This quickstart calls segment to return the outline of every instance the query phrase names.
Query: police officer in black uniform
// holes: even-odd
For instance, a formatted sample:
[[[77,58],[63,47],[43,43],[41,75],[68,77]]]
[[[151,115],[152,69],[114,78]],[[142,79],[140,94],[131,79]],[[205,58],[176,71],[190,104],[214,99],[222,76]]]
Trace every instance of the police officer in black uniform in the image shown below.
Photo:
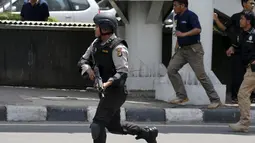
[[[125,135],[129,134],[132,135],[136,135],[136,139],[145,139],[149,143],[157,143],[156,138],[158,135],[158,131],[156,127],[148,128],[150,127],[142,128],[137,125],[128,123],[121,123],[120,114],[120,109],[126,100],[127,94],[125,83],[127,78],[128,72],[128,46],[125,40],[120,39],[115,35],[117,28],[118,24],[115,16],[107,13],[100,13],[95,16],[93,20],[96,25],[95,32],[96,39],[92,43],[78,63],[78,66],[81,67],[81,75],[83,76],[88,75],[91,80],[95,80],[95,75],[93,69],[94,65],[92,60],[94,59],[95,63],[99,69],[103,81],[104,93],[104,97],[100,96],[100,101],[96,113],[94,117],[93,122],[90,127],[92,136],[94,143],[106,143],[106,133],[105,128],[107,128],[109,132],[116,134],[120,134]]]
[[[237,97],[238,91],[243,80],[243,77],[245,73],[246,69],[245,65],[243,65],[241,58],[241,52],[240,47],[238,47],[240,40],[238,37],[242,30],[240,27],[240,20],[241,16],[243,13],[248,11],[252,12],[255,4],[254,0],[241,0],[241,3],[243,7],[243,10],[240,12],[236,13],[231,16],[231,20],[230,22],[226,24],[226,26],[221,23],[217,15],[218,14],[214,14],[214,19],[217,25],[221,30],[226,32],[231,41],[231,46],[226,52],[227,56],[231,57],[231,69],[232,75],[231,73],[232,85],[231,89],[232,97],[232,101],[233,103],[237,103]],[[254,101],[252,102],[255,102],[255,94],[253,93],[251,97]],[[235,52],[234,53],[231,51],[235,50]]]
[[[239,90],[238,93],[238,103],[240,111],[240,120],[235,124],[230,124],[229,127],[235,131],[248,132],[249,127],[251,123],[250,105],[251,103],[250,98],[251,94],[255,89],[255,28],[254,30],[255,22],[254,13],[252,12],[246,11],[248,12],[244,12],[241,16],[240,22],[240,26],[242,29],[242,31],[239,36],[239,43],[238,47],[240,47],[240,50],[242,62],[245,66],[246,68],[246,72],[244,76],[244,80],[243,80]],[[233,54],[236,51],[232,50]]]

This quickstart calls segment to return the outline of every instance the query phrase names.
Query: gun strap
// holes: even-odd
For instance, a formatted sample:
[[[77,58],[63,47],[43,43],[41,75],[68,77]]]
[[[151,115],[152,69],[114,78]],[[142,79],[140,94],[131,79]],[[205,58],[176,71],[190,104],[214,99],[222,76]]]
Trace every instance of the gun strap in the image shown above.
[[[128,45],[126,41],[118,37],[119,38],[114,38],[109,40],[109,43],[105,43],[107,44],[103,46],[108,46],[113,49],[121,43],[128,48]],[[97,49],[95,48],[97,48],[97,44],[101,43],[100,42],[100,39],[98,39],[94,42],[91,56],[92,56],[92,61],[94,66],[96,65],[96,61],[95,60],[94,55]]]
[[[96,63],[94,55],[96,51],[97,50],[95,45],[97,45],[95,44],[99,42],[99,39],[97,39],[93,45],[92,54],[91,53],[93,66],[96,66]]]

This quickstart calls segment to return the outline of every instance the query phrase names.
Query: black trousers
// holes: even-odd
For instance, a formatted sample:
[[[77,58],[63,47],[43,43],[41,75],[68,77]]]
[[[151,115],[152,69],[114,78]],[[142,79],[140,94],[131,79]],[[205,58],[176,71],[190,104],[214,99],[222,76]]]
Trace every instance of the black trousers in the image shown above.
[[[244,78],[244,75],[246,71],[246,68],[242,61],[241,55],[238,53],[237,53],[231,56],[231,69],[232,73],[231,74],[232,84],[231,91],[232,95],[232,99],[237,99],[238,92],[242,82]],[[255,98],[255,94],[253,93],[252,92],[251,98]]]
[[[94,139],[94,143],[105,143],[106,141],[106,135],[105,128],[111,133],[124,135],[128,134],[132,135],[136,135],[140,134],[143,130],[142,128],[134,124],[128,123],[121,123],[121,114],[120,116],[121,111],[121,107],[124,103],[126,100],[127,93],[125,89],[121,89],[117,89],[111,90],[106,91],[105,96],[106,97],[101,98],[95,115],[92,122],[101,126],[101,131],[100,135],[101,136],[96,139]]]

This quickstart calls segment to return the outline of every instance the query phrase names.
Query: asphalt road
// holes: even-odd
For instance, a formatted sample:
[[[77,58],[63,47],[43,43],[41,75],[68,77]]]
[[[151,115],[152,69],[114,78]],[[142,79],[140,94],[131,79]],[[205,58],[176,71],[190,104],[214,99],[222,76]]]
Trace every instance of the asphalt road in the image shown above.
[[[71,123],[29,123],[25,124],[13,123],[0,123],[0,134],[1,142],[6,143],[70,143],[92,143],[91,137],[89,131],[89,124]],[[158,124],[156,125],[159,129],[160,133],[158,139],[158,143],[169,143],[173,142],[180,143],[218,143],[230,141],[232,143],[238,143],[242,142],[249,143],[254,143],[255,139],[255,126],[252,126],[249,133],[236,133],[231,131],[226,124],[219,124],[185,125],[166,125]],[[109,134],[108,132],[107,139],[107,143],[145,143],[145,140],[135,140],[133,136],[125,135],[127,136]],[[152,124],[139,124],[145,126],[155,126]]]

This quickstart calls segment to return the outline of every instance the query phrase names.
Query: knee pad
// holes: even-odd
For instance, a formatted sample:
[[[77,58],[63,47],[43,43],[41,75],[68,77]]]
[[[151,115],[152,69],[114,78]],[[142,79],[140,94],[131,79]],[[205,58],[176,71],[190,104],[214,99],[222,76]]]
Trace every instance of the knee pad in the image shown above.
[[[102,133],[104,132],[104,128],[100,125],[96,123],[93,123],[90,125],[92,138],[95,140],[99,138]]]

